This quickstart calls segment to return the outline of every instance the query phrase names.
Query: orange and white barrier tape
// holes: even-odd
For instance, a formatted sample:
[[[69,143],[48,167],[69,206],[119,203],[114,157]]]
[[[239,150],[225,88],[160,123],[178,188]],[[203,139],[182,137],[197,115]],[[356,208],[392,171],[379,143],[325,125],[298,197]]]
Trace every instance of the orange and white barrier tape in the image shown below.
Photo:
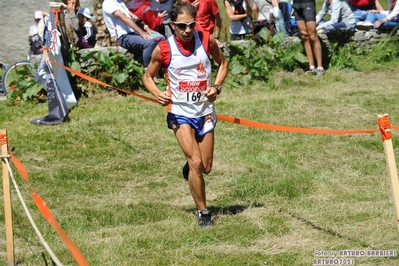
[[[59,261],[59,260],[51,249],[36,225],[26,205],[18,186],[16,182],[13,174],[8,160],[5,160],[12,181],[23,208],[33,228],[47,252],[48,252],[54,263],[58,266],[64,265]]]
[[[43,216],[58,234],[61,238],[67,247],[78,264],[79,265],[84,266],[88,265],[88,263],[78,248],[61,227],[57,222],[50,210],[43,199],[31,188],[27,171],[23,164],[10,152],[11,161],[12,160],[16,168],[25,181],[30,187],[30,192],[35,203],[37,207]],[[0,137],[0,144],[7,144],[7,138],[5,134],[1,134]]]

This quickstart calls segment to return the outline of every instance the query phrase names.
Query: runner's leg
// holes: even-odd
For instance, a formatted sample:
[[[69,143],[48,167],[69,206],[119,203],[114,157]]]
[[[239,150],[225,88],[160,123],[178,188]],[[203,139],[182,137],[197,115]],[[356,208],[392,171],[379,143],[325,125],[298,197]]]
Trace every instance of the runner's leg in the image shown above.
[[[204,166],[202,162],[202,157],[200,147],[195,136],[195,131],[190,125],[186,124],[179,125],[173,124],[172,126],[173,130],[181,148],[186,156],[190,168],[188,182],[191,193],[198,210],[206,210],[206,204],[205,183],[203,177],[203,172]],[[208,141],[208,138],[205,139]]]

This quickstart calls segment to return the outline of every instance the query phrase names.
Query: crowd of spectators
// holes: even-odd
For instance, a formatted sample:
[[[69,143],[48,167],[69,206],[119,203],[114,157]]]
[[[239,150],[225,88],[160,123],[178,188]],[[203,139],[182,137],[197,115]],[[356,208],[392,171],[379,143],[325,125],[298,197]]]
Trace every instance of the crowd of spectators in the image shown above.
[[[399,5],[397,0],[388,0],[388,10],[384,10],[378,0],[325,0],[320,10],[316,13],[316,7],[315,0],[260,0],[223,0],[223,6],[218,6],[216,0],[134,0],[127,1],[116,0],[104,0],[102,10],[105,23],[112,40],[128,50],[140,53],[145,68],[149,64],[152,52],[159,42],[173,35],[173,30],[170,24],[170,13],[175,2],[186,1],[193,5],[197,10],[196,22],[194,26],[196,30],[210,33],[216,41],[219,47],[223,49],[223,44],[220,40],[222,25],[222,19],[219,8],[223,8],[229,21],[224,21],[227,25],[230,35],[230,41],[255,38],[262,28],[267,28],[274,34],[279,32],[286,36],[297,36],[302,39],[306,54],[309,60],[309,69],[307,73],[325,74],[322,68],[320,42],[317,34],[328,34],[339,31],[353,33],[355,29],[364,30],[391,29],[399,26]],[[73,29],[73,37],[70,41],[70,45],[78,49],[93,48],[96,44],[96,28],[91,22],[91,14],[89,9],[80,6],[80,0],[63,0],[66,26]],[[29,40],[31,47],[31,53],[41,53],[41,48],[37,41],[43,41],[43,25],[48,14],[43,11],[37,11],[34,16],[35,24],[29,29]]]

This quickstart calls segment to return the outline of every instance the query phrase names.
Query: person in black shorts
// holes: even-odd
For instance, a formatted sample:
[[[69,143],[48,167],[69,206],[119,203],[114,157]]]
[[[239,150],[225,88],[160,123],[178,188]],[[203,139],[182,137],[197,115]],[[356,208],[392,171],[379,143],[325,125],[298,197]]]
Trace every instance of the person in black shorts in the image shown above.
[[[315,0],[294,0],[293,5],[294,12],[293,13],[295,17],[304,45],[305,52],[309,62],[309,70],[305,73],[310,74],[314,74],[318,77],[324,76],[324,69],[322,63],[322,53],[321,46],[316,30],[316,7]],[[317,69],[315,66],[315,60],[317,64]]]

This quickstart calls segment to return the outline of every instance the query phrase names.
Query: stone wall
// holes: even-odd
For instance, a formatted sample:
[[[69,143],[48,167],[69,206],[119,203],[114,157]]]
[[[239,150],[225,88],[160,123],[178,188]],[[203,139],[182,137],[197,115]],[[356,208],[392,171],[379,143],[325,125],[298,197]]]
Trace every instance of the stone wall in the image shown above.
[[[10,61],[26,59],[29,48],[28,35],[30,26],[34,24],[34,12],[37,10],[42,10],[49,11],[49,0],[0,0],[0,61]],[[80,0],[82,7],[88,7],[92,13],[94,9],[94,0]]]
[[[111,45],[111,41],[110,37],[109,32],[105,24],[102,13],[102,4],[104,0],[95,0],[94,7],[94,14],[96,17],[96,21],[95,25],[97,29],[97,35],[96,33],[97,39],[97,45],[95,46],[102,47],[106,47]]]
[[[369,49],[373,46],[379,43],[384,39],[388,38],[393,35],[399,35],[399,30],[393,31],[381,31],[372,29],[367,31],[362,30],[358,30],[351,32],[340,32],[329,34],[328,36],[325,34],[318,34],[320,39],[328,49],[331,49],[330,42],[333,42],[343,44],[349,42],[355,42],[355,47]]]

